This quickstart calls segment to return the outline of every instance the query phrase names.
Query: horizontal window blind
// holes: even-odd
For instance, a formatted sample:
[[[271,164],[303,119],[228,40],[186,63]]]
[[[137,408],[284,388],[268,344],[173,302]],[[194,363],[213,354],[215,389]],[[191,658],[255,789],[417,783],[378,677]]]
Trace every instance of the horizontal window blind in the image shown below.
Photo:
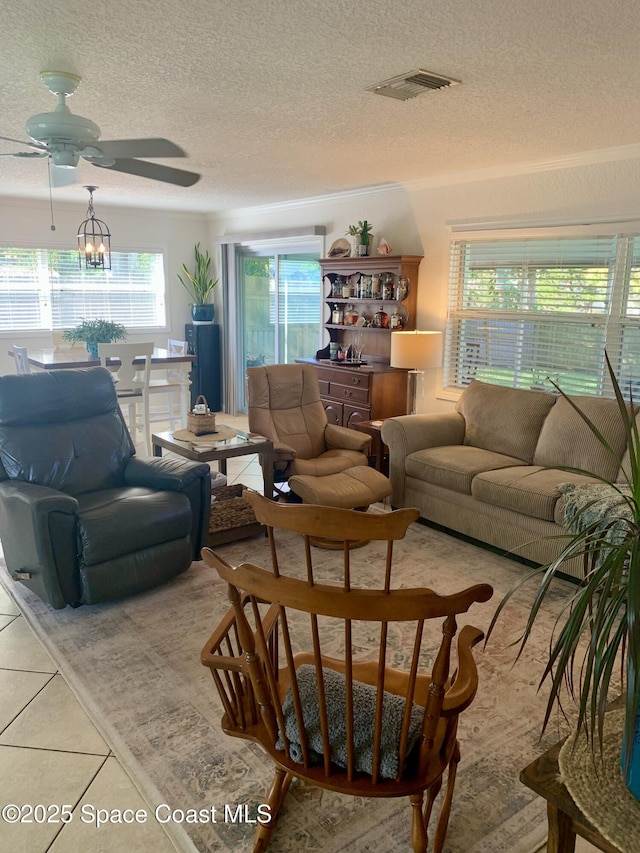
[[[0,331],[49,329],[58,330],[70,328],[84,319],[105,319],[131,327],[148,327],[165,325],[166,320],[163,257],[161,253],[112,253],[112,268],[109,272],[79,269],[77,251],[0,248]]]
[[[569,394],[609,394],[604,354],[606,350],[621,381],[627,385],[640,374],[640,236],[606,234],[598,236],[490,240],[454,240],[451,245],[449,307],[446,337],[445,387],[461,390],[474,379],[523,388],[552,390],[554,382]]]

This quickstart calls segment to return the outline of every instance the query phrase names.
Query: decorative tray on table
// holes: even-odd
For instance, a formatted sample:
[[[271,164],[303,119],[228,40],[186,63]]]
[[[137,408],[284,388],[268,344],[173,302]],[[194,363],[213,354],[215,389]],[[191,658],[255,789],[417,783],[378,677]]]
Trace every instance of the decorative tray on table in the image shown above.
[[[345,359],[341,360],[323,359],[319,359],[320,363],[340,366],[350,366],[350,367],[367,365],[369,363],[365,360],[357,360]]]

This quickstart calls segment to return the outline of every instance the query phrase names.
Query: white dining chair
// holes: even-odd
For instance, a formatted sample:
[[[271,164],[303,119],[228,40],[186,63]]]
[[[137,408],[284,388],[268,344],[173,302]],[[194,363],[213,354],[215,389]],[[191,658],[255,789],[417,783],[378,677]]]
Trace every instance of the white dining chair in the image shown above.
[[[142,343],[124,343],[98,344],[98,353],[101,364],[112,371],[117,395],[122,405],[126,402],[128,415],[127,422],[135,445],[139,427],[142,431],[145,454],[151,456],[151,446],[149,408],[149,391],[151,358],[154,347],[154,342],[144,342]],[[120,366],[114,366],[109,360],[120,360]],[[135,364],[135,359],[144,358],[144,364]]]
[[[150,380],[149,394],[165,394],[167,401],[167,407],[151,414],[149,422],[169,422],[171,430],[175,429],[176,421],[180,427],[187,425],[181,423],[180,416],[180,395],[182,388],[183,376],[180,367],[175,368],[167,368],[164,378]],[[168,339],[167,346],[167,355],[187,355],[187,342],[182,340]]]
[[[29,364],[27,348],[21,346],[13,345],[13,355],[15,363],[16,373],[20,375],[29,374],[31,373],[30,364]]]

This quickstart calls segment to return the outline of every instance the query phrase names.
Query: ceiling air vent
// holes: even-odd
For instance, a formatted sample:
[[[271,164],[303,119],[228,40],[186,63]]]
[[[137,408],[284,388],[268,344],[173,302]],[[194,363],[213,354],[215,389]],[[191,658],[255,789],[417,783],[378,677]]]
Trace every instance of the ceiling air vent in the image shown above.
[[[460,81],[423,70],[419,69],[382,82],[366,89],[371,92],[400,100],[406,100],[414,97],[424,92],[445,88],[460,83]]]

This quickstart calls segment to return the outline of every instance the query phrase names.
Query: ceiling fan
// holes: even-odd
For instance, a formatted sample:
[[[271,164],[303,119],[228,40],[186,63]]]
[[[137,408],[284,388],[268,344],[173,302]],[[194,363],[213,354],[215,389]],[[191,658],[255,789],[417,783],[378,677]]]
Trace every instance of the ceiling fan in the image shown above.
[[[199,180],[200,174],[138,159],[149,158],[186,157],[185,152],[177,145],[164,138],[100,140],[100,128],[91,120],[72,113],[64,99],[73,94],[81,81],[81,77],[67,72],[45,71],[40,74],[41,80],[51,93],[57,97],[58,103],[52,112],[36,114],[27,120],[25,128],[31,141],[23,141],[1,136],[1,140],[27,146],[30,150],[4,155],[26,158],[49,158],[52,165],[59,168],[51,171],[75,169],[80,157],[97,167],[126,173],[185,187],[191,186]],[[63,178],[59,183],[70,183]]]

